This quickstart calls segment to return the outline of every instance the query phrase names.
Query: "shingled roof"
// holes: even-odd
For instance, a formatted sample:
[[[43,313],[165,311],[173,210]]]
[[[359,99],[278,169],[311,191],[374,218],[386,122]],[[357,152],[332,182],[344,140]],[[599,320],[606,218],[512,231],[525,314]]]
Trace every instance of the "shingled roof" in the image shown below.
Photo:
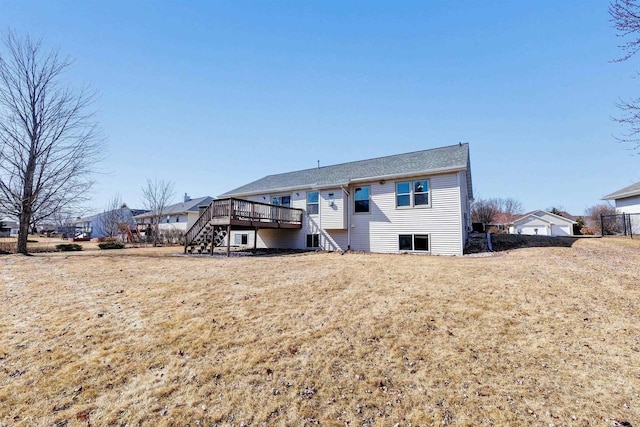
[[[470,170],[469,147],[468,143],[461,143],[455,145],[408,153],[351,162],[279,174],[270,175],[222,194],[220,197],[239,197],[250,194],[269,193],[309,188],[328,188],[348,185],[353,182],[380,179],[391,179],[395,177],[415,175],[422,175],[449,172],[468,169],[467,178],[467,183],[469,195],[473,195]]]
[[[603,197],[603,200],[613,200],[626,198],[640,195],[640,182],[633,184]]]
[[[162,212],[162,215],[168,215],[181,214],[189,212],[198,212],[198,207],[201,205],[209,205],[213,199],[213,198],[209,196],[194,198],[187,201],[178,203],[165,207]],[[153,216],[151,212],[146,212],[136,216],[136,218],[144,218],[148,217]]]

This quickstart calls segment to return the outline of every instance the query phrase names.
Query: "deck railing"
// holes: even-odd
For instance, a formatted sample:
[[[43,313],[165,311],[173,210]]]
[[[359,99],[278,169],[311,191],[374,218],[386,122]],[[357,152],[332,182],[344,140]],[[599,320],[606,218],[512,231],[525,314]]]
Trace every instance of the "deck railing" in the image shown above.
[[[204,227],[214,219],[218,219],[223,223],[231,225],[233,221],[243,221],[250,222],[255,226],[260,227],[261,222],[266,226],[275,223],[279,224],[302,225],[302,220],[303,210],[257,202],[233,198],[213,200],[209,206],[203,211],[198,219],[185,234],[185,245],[190,244],[197,236]]]

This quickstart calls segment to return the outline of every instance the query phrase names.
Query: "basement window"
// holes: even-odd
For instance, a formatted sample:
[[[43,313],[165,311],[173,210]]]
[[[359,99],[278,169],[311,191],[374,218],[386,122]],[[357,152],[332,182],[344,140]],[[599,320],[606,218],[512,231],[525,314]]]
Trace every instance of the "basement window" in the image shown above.
[[[319,248],[319,234],[307,234],[306,237],[306,247],[309,248]]]
[[[248,234],[242,233],[244,234],[235,234],[234,239],[235,246],[236,245],[247,245],[248,243]]]
[[[424,234],[404,234],[399,236],[399,251],[405,251],[429,252],[429,236]]]

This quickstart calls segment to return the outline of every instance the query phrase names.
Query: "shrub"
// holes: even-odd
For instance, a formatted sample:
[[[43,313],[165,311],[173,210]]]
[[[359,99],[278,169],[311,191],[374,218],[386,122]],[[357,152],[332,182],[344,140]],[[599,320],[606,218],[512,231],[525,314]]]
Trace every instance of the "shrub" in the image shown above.
[[[111,249],[122,249],[126,246],[123,244],[124,243],[111,241],[112,242],[102,242],[98,244],[99,248],[104,250]]]
[[[59,251],[82,251],[82,246],[77,244],[69,243],[67,244],[60,244],[56,245],[56,249]]]

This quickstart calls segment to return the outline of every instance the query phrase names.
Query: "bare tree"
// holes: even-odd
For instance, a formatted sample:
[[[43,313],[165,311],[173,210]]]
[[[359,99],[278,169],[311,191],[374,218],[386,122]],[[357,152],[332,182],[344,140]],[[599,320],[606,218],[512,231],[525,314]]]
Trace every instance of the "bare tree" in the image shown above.
[[[91,186],[90,172],[98,159],[101,143],[92,111],[88,112],[94,96],[85,89],[75,92],[62,84],[61,77],[71,63],[68,58],[61,58],[56,50],[45,51],[40,40],[33,40],[28,36],[20,40],[13,32],[8,32],[2,39],[5,50],[0,56],[0,211],[19,220],[17,252],[27,254],[27,238],[30,224],[38,223],[58,211],[67,209],[85,200],[83,196]]]
[[[95,225],[97,234],[98,234],[108,237],[116,237],[127,234],[127,230],[131,227],[131,215],[126,205],[122,201],[120,195],[115,195],[107,204],[103,212],[99,214]]]
[[[623,56],[613,62],[620,62],[625,61],[635,55],[640,49],[640,5],[637,0],[612,0],[609,5],[609,10],[610,20],[617,32],[616,36],[625,40],[623,44],[619,45],[623,52]],[[618,141],[632,144],[632,150],[640,151],[640,98],[635,98],[626,100],[620,99],[615,105],[621,110],[622,115],[618,117],[614,117],[613,120],[626,127],[628,131],[620,137],[615,137]]]
[[[150,211],[151,219],[151,227],[153,234],[153,245],[156,246],[158,242],[159,234],[159,225],[162,217],[169,203],[169,202],[174,195],[174,187],[173,182],[169,181],[155,179],[153,181],[148,178],[146,186],[142,188],[143,199],[142,201],[144,208]]]
[[[615,207],[608,203],[602,203],[589,207],[585,211],[586,226],[594,231],[597,234],[603,235],[608,234],[614,234],[617,229],[615,222],[604,222],[605,230],[602,229],[601,216],[604,215],[612,215],[616,214]]]
[[[522,207],[521,202],[513,198],[507,198],[505,199],[499,199],[499,209],[505,216],[508,223],[512,223],[516,215],[522,213]]]
[[[476,199],[472,204],[471,209],[471,213],[472,221],[477,223],[481,223],[485,227],[495,221],[496,217],[500,212],[499,203],[499,199]]]

